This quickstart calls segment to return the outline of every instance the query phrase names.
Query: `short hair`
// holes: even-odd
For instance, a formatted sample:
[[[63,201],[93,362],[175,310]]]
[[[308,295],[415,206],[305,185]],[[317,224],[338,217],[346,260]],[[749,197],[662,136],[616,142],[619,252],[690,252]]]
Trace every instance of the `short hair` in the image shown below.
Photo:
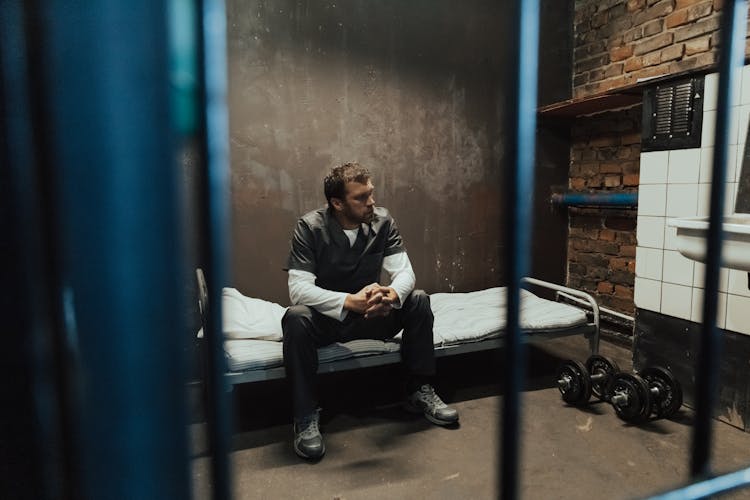
[[[324,178],[324,193],[328,202],[329,208],[331,205],[331,198],[345,199],[346,185],[349,182],[356,182],[366,184],[371,177],[369,170],[356,162],[349,162],[332,168],[331,172]]]

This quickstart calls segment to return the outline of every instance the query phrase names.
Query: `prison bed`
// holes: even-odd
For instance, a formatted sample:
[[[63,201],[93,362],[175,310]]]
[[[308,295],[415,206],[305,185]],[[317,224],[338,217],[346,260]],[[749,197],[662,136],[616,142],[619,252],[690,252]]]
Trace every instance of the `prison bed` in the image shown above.
[[[233,288],[223,288],[222,293],[224,347],[228,368],[226,378],[230,385],[283,378],[285,374],[283,365],[281,319],[286,309],[279,304],[245,296]],[[436,357],[446,356],[502,347],[504,340],[506,305],[506,287],[496,287],[483,290],[465,293],[435,293],[430,295],[434,319],[434,341]],[[531,278],[523,278],[524,284],[554,290],[558,299],[561,292],[583,299],[588,303],[590,310],[585,310],[570,304],[542,298],[527,290],[521,290],[520,320],[523,339],[532,341],[580,334],[588,339],[592,353],[597,353],[599,338],[599,312],[597,304],[591,295],[574,289]],[[400,361],[400,334],[388,341],[366,339],[334,344],[319,349],[319,374],[395,363]],[[204,277],[200,269],[196,272],[199,286],[199,306],[204,320],[207,306],[207,291]]]

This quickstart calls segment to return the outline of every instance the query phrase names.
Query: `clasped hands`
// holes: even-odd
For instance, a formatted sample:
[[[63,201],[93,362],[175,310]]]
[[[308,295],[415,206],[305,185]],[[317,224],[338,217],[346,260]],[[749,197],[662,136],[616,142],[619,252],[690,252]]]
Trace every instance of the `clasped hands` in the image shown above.
[[[377,283],[373,283],[364,287],[358,293],[348,295],[344,306],[349,310],[362,315],[367,319],[387,316],[393,308],[393,304],[398,304],[399,298],[396,292],[393,288],[381,285]]]

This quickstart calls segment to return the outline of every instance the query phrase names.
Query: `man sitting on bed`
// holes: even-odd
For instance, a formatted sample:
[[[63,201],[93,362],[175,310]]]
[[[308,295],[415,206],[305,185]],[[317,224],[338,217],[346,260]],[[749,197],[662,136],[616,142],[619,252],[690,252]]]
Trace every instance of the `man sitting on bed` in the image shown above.
[[[292,385],[294,412],[294,450],[302,458],[321,458],[326,451],[319,429],[319,410],[316,396],[317,348],[337,342],[345,342],[356,339],[390,339],[403,329],[400,355],[408,372],[406,410],[423,413],[432,423],[448,426],[458,421],[458,411],[447,406],[435,392],[430,382],[435,373],[433,337],[433,316],[428,295],[423,291],[414,289],[415,276],[395,222],[386,209],[375,206],[373,195],[374,190],[369,171],[355,162],[333,168],[324,180],[324,191],[329,206],[307,213],[298,220],[293,236],[287,267],[289,292],[292,305],[282,319],[284,364]],[[389,276],[390,286],[379,285],[382,269]]]

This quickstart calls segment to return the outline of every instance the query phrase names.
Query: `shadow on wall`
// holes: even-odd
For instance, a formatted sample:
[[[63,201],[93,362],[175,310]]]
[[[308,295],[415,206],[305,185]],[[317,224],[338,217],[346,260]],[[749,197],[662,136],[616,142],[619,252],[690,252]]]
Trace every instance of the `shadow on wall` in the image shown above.
[[[356,160],[372,169],[376,186],[376,203],[390,209],[399,224],[417,274],[417,285],[429,292],[462,291],[500,284],[499,258],[503,184],[499,173],[503,158],[502,106],[507,8],[495,1],[472,1],[457,7],[449,0],[322,3],[284,0],[256,1],[229,0],[228,11],[229,96],[232,178],[233,285],[246,294],[288,304],[284,265],[294,222],[299,215],[325,204],[321,180],[332,165]]]

